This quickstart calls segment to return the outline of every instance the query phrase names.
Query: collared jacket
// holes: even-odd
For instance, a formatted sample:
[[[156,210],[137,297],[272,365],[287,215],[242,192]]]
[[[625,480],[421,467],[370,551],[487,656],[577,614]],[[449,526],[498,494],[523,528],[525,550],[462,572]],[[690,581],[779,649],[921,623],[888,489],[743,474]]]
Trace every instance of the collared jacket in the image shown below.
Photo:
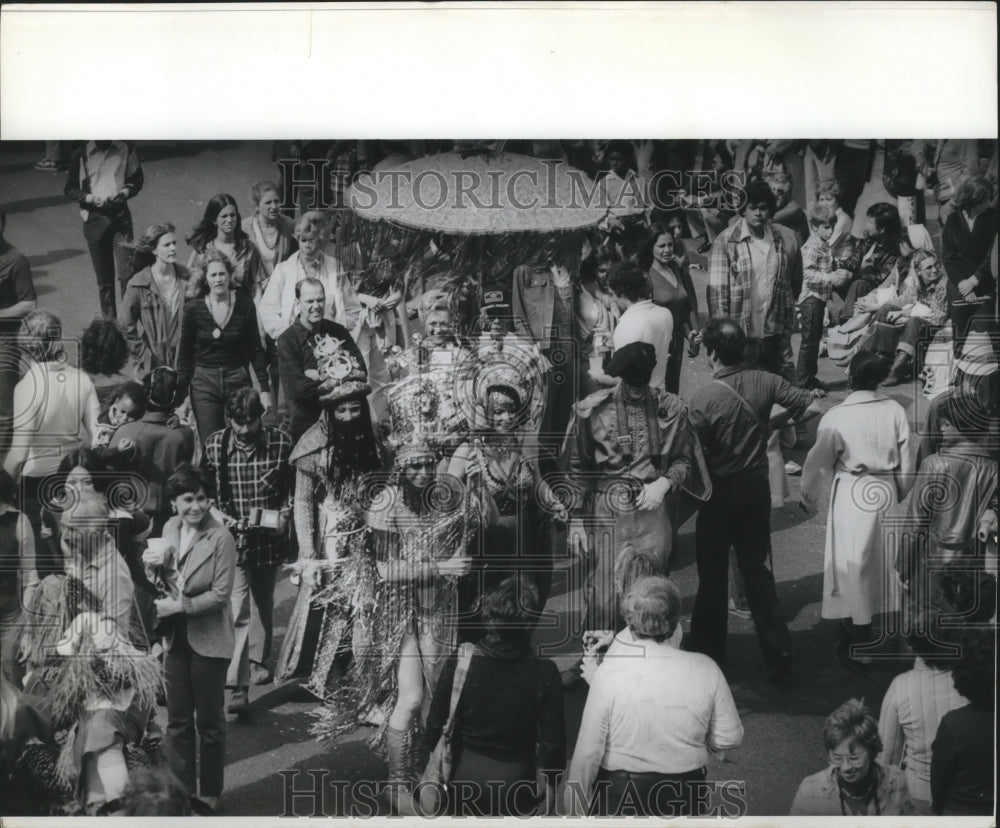
[[[156,288],[150,268],[146,268],[134,274],[127,284],[118,315],[118,320],[123,329],[136,365],[136,374],[141,377],[157,366],[175,366],[180,337],[186,285],[190,275],[188,270],[180,265],[174,264],[178,284],[174,307],[170,308],[165,298]]]
[[[124,424],[115,432],[110,448],[119,450],[123,441],[131,440],[134,444],[130,451],[132,458],[131,468],[144,483],[145,500],[139,500],[139,506],[151,514],[161,514],[169,511],[170,505],[166,490],[166,480],[182,462],[188,462],[192,459],[194,450],[194,435],[189,427],[170,428],[166,424],[169,414],[149,410],[140,420]]]
[[[511,309],[514,319],[514,329],[517,334],[533,341],[545,352],[553,343],[556,293],[555,277],[550,267],[540,267],[520,266],[514,269],[512,280]],[[573,286],[574,305],[578,288]]]
[[[112,141],[103,153],[97,149],[94,141],[89,141],[84,147],[74,152],[70,161],[64,192],[65,196],[79,205],[84,222],[101,218],[115,222],[130,229],[133,222],[126,202],[141,192],[144,182],[144,174],[137,152],[131,143],[123,141]],[[86,203],[86,197],[96,195],[109,199],[123,189],[126,194],[124,199],[112,201],[108,199],[102,207]],[[104,155],[104,161],[97,161],[96,154]]]
[[[834,768],[829,767],[802,780],[789,812],[789,816],[843,816],[838,785]],[[916,814],[915,807],[910,796],[905,775],[898,768],[875,763],[875,771],[878,777],[876,796],[878,807],[877,814],[883,816],[904,816]]]
[[[231,534],[211,516],[207,515],[201,527],[196,533],[186,554],[180,562],[173,554],[167,559],[164,568],[172,571],[180,585],[180,597],[187,624],[187,638],[192,650],[202,657],[231,659],[234,646],[234,623],[231,606],[231,595],[234,583],[237,557],[235,542]],[[162,537],[169,542],[179,558],[181,517],[175,516],[165,524]],[[172,650],[174,643],[174,634],[167,634],[167,650]],[[158,574],[146,567],[151,578]]]
[[[748,232],[744,220],[739,220],[720,234],[714,242],[710,256],[708,284],[706,294],[710,318],[731,316],[746,331],[750,331],[752,316],[751,300],[753,272]],[[793,321],[794,305],[802,283],[802,256],[795,233],[786,227],[770,221],[776,265],[773,283],[766,297],[763,337],[783,333],[790,329]]]

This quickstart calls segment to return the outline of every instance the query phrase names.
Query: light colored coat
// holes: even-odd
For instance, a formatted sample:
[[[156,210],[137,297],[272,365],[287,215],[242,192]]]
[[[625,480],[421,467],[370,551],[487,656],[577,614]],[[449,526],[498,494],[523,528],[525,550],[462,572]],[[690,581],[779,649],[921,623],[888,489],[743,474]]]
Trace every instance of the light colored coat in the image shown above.
[[[276,341],[294,319],[297,312],[297,300],[295,296],[295,287],[305,274],[299,263],[300,252],[296,252],[275,267],[259,302],[259,315],[263,328]],[[361,306],[354,289],[336,258],[324,254],[324,262],[321,271],[326,297],[325,318],[343,325],[356,339],[361,320]]]
[[[851,618],[855,624],[869,624],[874,614],[893,608],[883,604],[884,573],[889,569],[883,559],[882,518],[906,493],[903,488],[913,468],[909,423],[904,410],[898,403],[876,391],[854,391],[841,404],[829,410],[819,423],[816,442],[806,458],[802,478],[802,499],[808,505],[816,504],[826,480],[832,477],[825,550],[822,617],[832,619]]]

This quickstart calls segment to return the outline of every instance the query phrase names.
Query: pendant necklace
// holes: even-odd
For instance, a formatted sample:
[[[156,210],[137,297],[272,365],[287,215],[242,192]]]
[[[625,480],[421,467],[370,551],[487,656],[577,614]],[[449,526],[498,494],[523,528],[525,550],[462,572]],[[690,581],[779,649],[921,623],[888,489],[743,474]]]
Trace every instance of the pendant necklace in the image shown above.
[[[232,316],[233,308],[232,295],[227,293],[226,308],[226,313],[222,322],[220,323],[211,303],[211,296],[205,296],[206,306],[209,310],[211,316],[216,325],[212,332],[213,339],[219,339],[222,334],[222,329],[227,326]]]

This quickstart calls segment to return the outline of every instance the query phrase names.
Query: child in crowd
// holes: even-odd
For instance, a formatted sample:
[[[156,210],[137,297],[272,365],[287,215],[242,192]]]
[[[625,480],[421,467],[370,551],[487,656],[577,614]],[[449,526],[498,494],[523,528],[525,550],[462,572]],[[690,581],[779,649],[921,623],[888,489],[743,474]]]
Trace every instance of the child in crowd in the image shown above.
[[[848,257],[853,245],[851,233],[852,223],[851,217],[839,204],[840,187],[835,179],[827,179],[820,182],[817,187],[817,197],[816,204],[824,206],[831,210],[836,216],[836,220],[832,234],[828,241],[835,258],[844,259]]]
[[[113,436],[119,427],[125,424],[139,420],[145,414],[145,397],[142,386],[135,382],[127,382],[118,387],[107,412],[99,418],[97,431],[93,443],[92,448],[100,448],[109,446]]]
[[[801,387],[806,389],[823,388],[817,378],[817,361],[824,329],[826,305],[830,300],[834,288],[846,284],[851,278],[851,271],[833,268],[833,254],[829,242],[834,233],[837,220],[835,212],[823,204],[817,204],[810,208],[808,216],[810,235],[801,248],[803,267],[803,283],[797,305],[800,317],[802,337],[798,359],[798,379]]]

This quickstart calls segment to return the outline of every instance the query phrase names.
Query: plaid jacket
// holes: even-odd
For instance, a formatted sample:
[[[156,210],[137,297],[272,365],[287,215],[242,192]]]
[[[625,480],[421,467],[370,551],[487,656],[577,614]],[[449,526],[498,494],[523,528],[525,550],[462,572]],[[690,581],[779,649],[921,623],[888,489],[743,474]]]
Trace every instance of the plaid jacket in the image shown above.
[[[238,447],[234,439],[229,439],[229,476],[232,500],[228,502],[221,501],[220,463],[223,439],[227,429],[217,431],[207,439],[204,454],[204,464],[214,473],[220,498],[219,507],[227,517],[235,519],[248,517],[252,508],[279,510],[289,508],[292,474],[288,463],[292,446],[290,438],[280,430],[263,426],[255,444],[248,451]],[[289,545],[286,533],[278,533],[267,529],[249,530],[247,537],[247,561],[250,566],[274,566],[285,562]]]
[[[714,243],[710,256],[708,285],[706,293],[710,317],[730,316],[750,334],[752,316],[750,307],[752,264],[748,232],[744,221],[740,220],[719,234]],[[766,298],[766,310],[762,335],[766,336],[785,332],[792,327],[795,298],[802,283],[802,256],[794,231],[771,222],[777,268],[771,295]]]

